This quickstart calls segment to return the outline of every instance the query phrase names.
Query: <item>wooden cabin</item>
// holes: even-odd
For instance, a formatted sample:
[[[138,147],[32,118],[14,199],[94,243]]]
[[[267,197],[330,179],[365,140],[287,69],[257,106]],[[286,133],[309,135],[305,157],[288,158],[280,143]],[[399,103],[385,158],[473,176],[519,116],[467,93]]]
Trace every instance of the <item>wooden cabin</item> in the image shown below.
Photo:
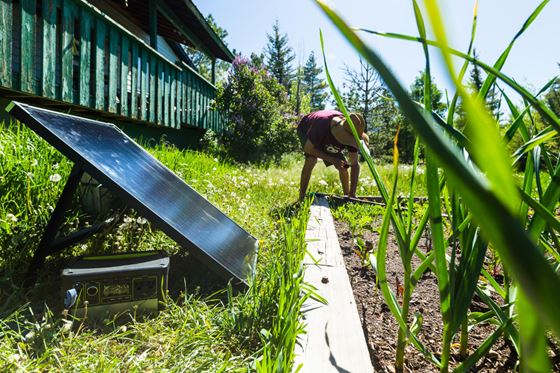
[[[154,137],[163,134],[172,142],[185,145],[197,140],[206,129],[221,131],[224,126],[224,116],[211,108],[216,91],[213,81],[208,81],[199,74],[182,47],[188,46],[204,53],[215,63],[216,59],[232,62],[233,55],[211,28],[195,5],[188,0],[0,0],[0,98],[7,100],[19,100],[45,107],[117,123],[136,136]]]

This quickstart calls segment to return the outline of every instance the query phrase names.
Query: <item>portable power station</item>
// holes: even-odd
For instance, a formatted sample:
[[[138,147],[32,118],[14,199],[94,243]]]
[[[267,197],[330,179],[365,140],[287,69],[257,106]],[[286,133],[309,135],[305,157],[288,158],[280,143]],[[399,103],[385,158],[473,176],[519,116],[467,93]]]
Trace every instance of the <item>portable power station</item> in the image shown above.
[[[164,251],[151,251],[94,256],[83,256],[74,260],[62,272],[62,286],[65,306],[74,316],[98,321],[108,317],[128,312],[138,315],[157,314],[168,286],[169,258]]]

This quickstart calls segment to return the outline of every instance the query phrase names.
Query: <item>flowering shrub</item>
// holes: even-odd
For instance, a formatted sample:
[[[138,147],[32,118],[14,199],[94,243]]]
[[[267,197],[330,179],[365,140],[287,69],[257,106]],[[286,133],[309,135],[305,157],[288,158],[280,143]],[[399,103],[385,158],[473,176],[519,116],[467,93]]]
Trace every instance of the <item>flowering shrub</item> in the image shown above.
[[[267,163],[271,161],[279,161],[283,153],[296,149],[297,143],[297,138],[295,130],[296,119],[289,104],[288,96],[284,87],[263,69],[254,65],[246,57],[239,56],[234,60],[226,82],[218,90],[216,101],[217,108],[227,114],[228,124],[226,131],[218,135],[218,140],[227,155],[238,161],[256,163]]]

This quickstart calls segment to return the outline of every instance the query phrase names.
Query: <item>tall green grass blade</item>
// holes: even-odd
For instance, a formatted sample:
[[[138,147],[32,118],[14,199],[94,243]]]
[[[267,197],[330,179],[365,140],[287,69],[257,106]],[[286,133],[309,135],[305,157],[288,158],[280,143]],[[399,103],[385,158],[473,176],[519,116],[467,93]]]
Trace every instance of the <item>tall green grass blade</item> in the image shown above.
[[[534,162],[540,162],[540,145],[551,140],[557,136],[558,134],[555,129],[551,127],[547,127],[542,131],[532,138],[523,144],[514,152],[513,157],[514,159],[513,164],[517,163],[523,155],[531,151],[535,150],[536,152],[533,157]],[[540,167],[536,166],[535,169],[540,169]],[[541,179],[538,176],[537,180]],[[540,187],[539,183],[537,186]]]
[[[519,331],[521,343],[521,351],[519,358],[521,366],[520,371],[534,373],[543,373],[550,372],[550,363],[547,350],[547,344],[544,326],[535,311],[534,307],[525,296],[522,290],[518,295],[517,303],[518,311]]]
[[[501,296],[499,297],[505,298],[506,296],[505,290],[500,286],[494,278],[486,269],[482,268],[481,273],[483,276],[497,293]]]
[[[543,119],[553,126],[556,130],[560,130],[560,120],[553,111],[548,108],[547,105],[535,98],[527,89],[516,83],[513,79],[483,62],[455,49],[446,46],[446,51],[451,54],[466,60],[473,64],[478,66],[484,70],[487,74],[492,74],[509,86],[521,96],[527,100],[541,115]],[[380,36],[388,37],[403,40],[422,43],[424,42],[431,46],[433,46],[441,49],[443,47],[439,42],[432,40],[423,40],[419,37],[412,36],[395,33],[388,33],[361,28],[358,30],[368,33]]]
[[[426,149],[426,181],[428,193],[428,207],[430,222],[432,244],[432,248],[435,254],[436,275],[438,280],[438,286],[440,298],[440,305],[443,318],[444,332],[442,343],[441,371],[447,371],[449,362],[452,333],[451,322],[452,314],[450,274],[447,267],[446,248],[445,240],[443,232],[443,220],[441,210],[441,202],[438,169],[430,149]],[[426,43],[422,43],[425,60],[423,105],[428,116],[432,110],[432,104],[431,73],[429,51]],[[413,0],[413,7],[418,31],[422,40],[426,40],[426,31],[422,15],[416,0]]]
[[[473,19],[471,25],[471,32],[469,44],[466,54],[470,56],[473,49],[477,26],[478,0],[475,0],[474,8],[473,13]],[[450,104],[448,106],[448,112],[447,123],[452,127],[454,118],[456,106],[458,99],[459,95],[457,91],[454,94]],[[468,60],[465,60],[460,70],[459,75],[459,81],[463,82],[463,78],[468,68],[469,63]]]
[[[507,130],[505,135],[506,143],[509,143],[517,131],[518,127],[523,123],[523,119],[525,115],[529,110],[529,106],[526,106],[523,112],[519,113],[519,112],[511,100],[501,87],[497,86],[500,91],[502,96],[505,100],[512,115],[515,119]],[[535,96],[536,97],[540,96],[542,93],[547,91],[554,83],[559,77],[556,76],[544,85]],[[526,142],[528,139],[528,133],[526,133],[527,139],[524,138]]]
[[[524,231],[511,210],[511,202],[506,203],[489,189],[483,175],[477,174],[465,160],[459,151],[430,120],[419,112],[395,77],[374,51],[369,48],[345,22],[322,1],[317,1],[320,7],[353,46],[378,72],[399,103],[401,108],[421,138],[432,150],[447,173],[449,183],[460,193],[481,226],[485,235],[497,248],[505,265],[518,281],[536,307],[541,318],[549,325],[556,335],[560,335],[560,315],[556,310],[560,309],[560,303],[555,290],[560,287],[560,279],[546,261],[544,257]],[[540,276],[532,276],[537,272]]]
[[[477,288],[476,291],[477,296],[481,298],[484,303],[490,307],[492,311],[495,315],[500,325],[505,325],[505,330],[518,355],[520,352],[520,342],[519,333],[517,329],[511,324],[511,319],[498,304],[483,291],[479,288]]]
[[[426,271],[432,264],[435,256],[435,252],[431,251],[429,255],[425,257],[425,258],[421,263],[416,269],[412,275],[412,281],[411,281],[413,285],[416,285],[420,279]]]
[[[545,6],[549,3],[550,0],[545,0],[541,2],[524,23],[519,31],[515,35],[512,40],[493,66],[495,70],[501,70],[507,59],[509,54],[518,38],[525,32],[541,12]],[[479,97],[485,99],[489,93],[491,86],[495,83],[496,78],[493,74],[488,75],[481,88],[479,92]]]
[[[499,327],[466,359],[457,366],[453,371],[455,373],[460,373],[469,372],[472,367],[489,352],[491,348],[498,339],[502,335],[506,325],[504,324]]]
[[[413,155],[413,162],[410,180],[410,188],[408,204],[407,229],[407,237],[412,237],[412,231],[414,204],[414,195],[416,176],[419,158],[420,148],[420,142],[418,137],[416,137],[414,146]],[[410,245],[408,250],[413,251],[414,246]]]
[[[540,218],[544,220],[549,227],[560,233],[560,222],[555,216],[552,212],[539,202],[535,200],[523,190],[520,190],[521,196],[524,202],[528,204],[535,212]]]
[[[426,4],[436,38],[442,47],[441,52],[451,78],[455,84],[465,107],[471,130],[469,134],[472,141],[476,145],[469,148],[470,153],[474,156],[478,164],[486,174],[491,184],[491,188],[500,193],[495,194],[512,212],[516,208],[518,199],[509,159],[504,146],[500,146],[501,140],[497,125],[484,106],[483,102],[472,97],[462,86],[455,73],[451,55],[448,51],[446,35],[439,9],[435,0],[428,0]]]
[[[550,176],[551,180],[540,202],[547,210],[552,211],[560,199],[560,162],[558,162],[555,170]],[[546,220],[540,214],[536,214],[530,224],[529,229],[531,233],[532,237],[537,238],[544,229],[546,224]]]

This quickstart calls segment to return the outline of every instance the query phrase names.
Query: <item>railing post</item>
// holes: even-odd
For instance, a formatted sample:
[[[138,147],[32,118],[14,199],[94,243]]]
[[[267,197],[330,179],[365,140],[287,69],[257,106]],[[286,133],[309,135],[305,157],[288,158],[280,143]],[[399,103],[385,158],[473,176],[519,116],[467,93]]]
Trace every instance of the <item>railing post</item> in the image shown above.
[[[129,79],[130,63],[129,59],[130,55],[130,43],[129,39],[126,35],[122,35],[121,50],[121,86],[120,109],[120,114],[124,116],[128,116],[130,115],[128,95],[129,85]]]
[[[37,9],[35,0],[21,0],[21,66],[21,80],[20,89],[25,92],[31,93],[35,93],[35,63],[36,59],[35,50],[35,32],[36,24],[35,20]]]
[[[94,20],[87,9],[82,8],[81,12],[80,23],[80,69],[79,100],[79,104],[83,106],[91,107],[90,86],[95,83],[90,78],[90,76],[92,41],[92,28]],[[54,74],[54,67],[55,59],[53,55],[52,59],[53,67],[53,76]],[[56,22],[56,10],[55,12],[55,24]],[[45,46],[47,42],[45,38]]]
[[[102,111],[106,110],[105,109],[105,47],[106,25],[102,19],[98,18],[96,22],[96,38],[95,61],[95,109]]]
[[[118,60],[118,56],[119,44],[120,33],[112,26],[109,33],[110,37],[109,44],[109,54],[108,87],[108,110],[112,113],[117,113],[117,89],[119,73],[119,66],[121,65]]]
[[[2,55],[3,63],[0,67],[0,86],[12,88],[12,24],[13,14],[12,7],[13,5],[12,0],[0,0],[0,29],[3,36],[0,40],[0,55]]]
[[[43,0],[43,53],[43,60],[38,63],[43,63],[42,76],[42,82],[43,84],[42,95],[48,98],[55,99],[56,97],[55,81],[56,71],[56,51],[57,19],[57,12],[58,0]]]
[[[62,25],[63,30],[62,47],[62,100],[69,103],[74,103],[73,80],[74,36],[75,12],[76,7],[74,2],[70,0],[63,0],[62,5],[63,22]]]

